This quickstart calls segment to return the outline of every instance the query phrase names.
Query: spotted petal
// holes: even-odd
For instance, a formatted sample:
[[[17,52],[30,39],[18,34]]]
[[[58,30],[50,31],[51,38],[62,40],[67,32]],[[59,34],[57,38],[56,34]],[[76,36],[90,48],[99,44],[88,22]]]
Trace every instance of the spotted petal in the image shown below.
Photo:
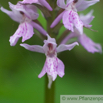
[[[58,59],[59,58],[55,57],[50,58],[52,57],[47,57],[46,62],[46,68],[47,74],[52,76],[54,82],[55,78],[56,80],[57,74],[58,63]]]
[[[60,77],[63,77],[65,73],[64,74],[64,69],[65,67],[63,63],[59,58],[58,61],[58,65],[57,72]]]
[[[22,31],[22,42],[23,42],[28,39],[30,39],[33,35],[34,33],[32,25],[27,22],[24,22],[21,27]]]
[[[71,15],[72,11],[68,10],[70,11],[66,11],[63,15],[63,23],[65,27],[66,28],[72,31],[73,32],[74,31],[73,26],[73,20]]]
[[[23,42],[28,39],[29,39],[33,36],[34,32],[33,31],[33,27],[31,26],[32,25],[27,22],[23,22],[25,23],[21,23],[18,28],[16,32],[15,32],[13,36],[11,36],[9,42],[10,40],[10,45],[13,46],[16,44],[17,40],[16,38],[17,38],[20,37],[18,38],[22,37],[22,42]]]
[[[81,34],[83,34],[83,24],[79,17],[77,13],[72,10],[69,10],[65,12],[63,16],[63,23],[65,27],[73,32],[74,32],[74,30],[73,26],[75,26],[78,30],[80,33]]]
[[[39,75],[38,77],[40,78],[46,73],[51,76],[52,76],[53,81],[56,79],[57,75],[57,73],[58,61],[56,57],[52,57],[54,58],[47,57],[46,60],[46,61],[44,65],[43,69]]]

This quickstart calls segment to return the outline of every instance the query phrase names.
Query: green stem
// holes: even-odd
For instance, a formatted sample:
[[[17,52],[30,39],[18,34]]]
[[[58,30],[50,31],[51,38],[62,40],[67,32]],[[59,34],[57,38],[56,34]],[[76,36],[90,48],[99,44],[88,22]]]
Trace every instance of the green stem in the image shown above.
[[[55,81],[53,81],[50,89],[48,87],[48,78],[46,74],[45,81],[45,103],[55,103]],[[50,11],[50,14],[51,16],[45,19],[47,19],[47,31],[49,35],[53,38],[57,37],[56,36],[53,32],[53,29],[50,28],[51,23],[52,23],[56,16],[56,10],[55,12],[56,4],[56,0],[47,0],[47,1],[51,6],[53,9],[53,11]]]
[[[50,89],[48,87],[48,78],[46,74],[45,79],[45,103],[55,103],[55,81],[53,82]]]

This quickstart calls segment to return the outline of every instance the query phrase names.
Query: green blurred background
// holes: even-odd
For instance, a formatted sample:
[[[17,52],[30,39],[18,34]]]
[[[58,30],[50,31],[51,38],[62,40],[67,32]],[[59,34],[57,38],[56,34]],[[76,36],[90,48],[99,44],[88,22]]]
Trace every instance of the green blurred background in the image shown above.
[[[38,75],[41,71],[45,61],[45,55],[25,50],[24,48],[19,46],[20,42],[21,44],[21,39],[19,39],[19,41],[16,46],[12,47],[10,46],[9,39],[11,35],[15,32],[18,26],[18,23],[17,23],[12,20],[4,13],[0,11],[0,103],[44,103],[45,85],[45,76],[40,79],[39,80]],[[65,75],[63,78],[57,77],[56,82],[56,91],[55,99],[56,103],[59,103],[60,99],[60,95],[90,95],[103,95],[103,54],[96,53],[94,54],[89,53],[81,46],[76,46],[73,50],[69,51],[62,52],[59,56],[60,59],[64,62],[65,66]],[[103,11],[102,13],[103,7],[103,0],[100,1],[100,2],[90,7],[84,11],[82,13],[86,14],[92,9],[94,9],[94,13],[93,13],[95,17],[93,21],[92,22],[92,29],[97,30],[99,31],[97,32],[93,32],[87,29],[84,29],[84,32],[94,41],[99,43],[103,46]],[[34,44],[39,45],[43,45],[43,41],[38,37],[35,34],[31,39],[26,41],[26,43],[34,45]],[[19,0],[1,0],[0,3],[4,8],[9,9],[8,3],[9,1],[15,4]],[[39,20],[43,25],[46,30],[46,23],[42,16],[39,16]],[[64,31],[64,27],[60,30],[60,34]]]

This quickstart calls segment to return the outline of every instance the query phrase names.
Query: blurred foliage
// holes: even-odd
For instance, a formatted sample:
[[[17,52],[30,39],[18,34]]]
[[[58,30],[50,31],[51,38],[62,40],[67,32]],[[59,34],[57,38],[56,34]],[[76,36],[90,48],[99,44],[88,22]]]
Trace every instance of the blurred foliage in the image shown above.
[[[45,61],[45,55],[38,53],[33,52],[26,50],[18,45],[22,42],[20,38],[19,41],[16,46],[12,47],[10,46],[9,39],[11,35],[15,32],[19,24],[13,21],[4,13],[0,11],[0,63],[0,103],[44,103],[45,85],[45,79],[44,81],[45,76],[40,79],[39,80],[38,75],[41,71]],[[61,52],[63,53],[59,54],[59,58],[64,62],[65,66],[65,75],[63,78],[57,77],[56,82],[56,95],[55,100],[56,98],[56,103],[59,103],[60,99],[60,95],[76,95],[78,94],[83,95],[81,94],[88,95],[103,95],[103,88],[102,90],[103,84],[103,54],[96,53],[94,54],[89,53],[81,46],[76,46],[73,50],[69,51]],[[93,32],[87,29],[84,29],[84,32],[94,41],[99,43],[103,46],[103,27],[103,13],[102,11],[103,1],[100,1],[100,2],[90,7],[81,13],[87,14],[92,8],[95,12],[93,13],[95,17],[92,23],[92,29],[97,30],[99,31],[97,32]],[[27,40],[26,43],[34,45],[34,44],[39,45],[43,45],[43,41],[38,37],[35,34],[31,39]],[[11,2],[15,4],[19,0],[5,0],[5,2],[2,0],[0,3],[4,8],[9,9],[8,2]],[[38,20],[42,23],[44,28],[46,29],[46,22],[40,13],[39,19]],[[64,27],[62,27],[59,33],[59,35],[64,31]]]

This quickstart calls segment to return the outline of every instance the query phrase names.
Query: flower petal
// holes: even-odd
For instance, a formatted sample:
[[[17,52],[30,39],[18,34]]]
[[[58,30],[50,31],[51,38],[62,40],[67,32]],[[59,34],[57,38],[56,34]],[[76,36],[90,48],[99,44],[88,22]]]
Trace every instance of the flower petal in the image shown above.
[[[35,5],[26,5],[26,7],[32,10],[36,13],[38,13],[37,8]],[[19,2],[21,3],[20,0]]]
[[[66,11],[63,15],[63,23],[65,27],[66,28],[72,31],[73,32],[74,31],[73,26],[73,20],[71,14],[72,16],[72,10],[68,10],[70,11]]]
[[[38,74],[38,78],[39,78],[43,77],[46,73],[46,63],[45,63],[43,68],[39,75]]]
[[[13,46],[15,45],[20,37],[23,37],[22,42],[23,42],[28,39],[31,38],[34,33],[33,30],[33,28],[29,23],[25,22],[23,23],[21,23],[16,31],[12,37],[11,35],[9,42],[10,40],[10,45]]]
[[[10,37],[9,41],[11,46],[15,46],[20,37],[16,36],[18,35],[14,35]]]
[[[31,19],[34,20],[38,18],[39,14],[37,12],[37,7],[33,5],[25,5],[25,9],[27,12],[28,13],[24,12],[27,16],[28,17]],[[31,17],[29,17],[29,16],[30,16]]]
[[[39,2],[49,10],[52,11],[53,10],[51,6],[50,6],[46,0],[39,0]]]
[[[46,62],[46,71],[48,75],[52,76],[53,81],[56,79],[57,75],[58,61],[57,57],[48,57],[47,55]]]
[[[20,3],[30,3],[28,4],[36,3],[44,6],[51,11],[52,11],[52,9],[50,5],[48,4],[46,0],[24,0]]]
[[[38,45],[30,45],[23,43],[25,44],[20,44],[20,46],[21,46],[28,50],[41,53],[44,53],[43,47]]]
[[[59,58],[58,61],[58,65],[57,72],[60,77],[63,77],[65,73],[64,74],[64,69],[65,67],[63,63]]]
[[[32,26],[36,29],[41,33],[44,35],[48,34],[47,33],[40,25],[34,22],[31,22]]]
[[[88,37],[84,34],[82,35],[78,38],[78,40],[83,47],[89,52],[93,53],[98,52],[102,53],[102,48],[100,44],[96,43],[95,43]]]
[[[20,13],[17,15],[15,15],[15,13],[6,9],[2,7],[1,6],[1,11],[2,11],[7,14],[10,18],[17,22],[20,22],[22,18],[22,14],[21,16]]]
[[[30,39],[33,35],[34,33],[32,25],[27,22],[25,22],[19,25],[22,27],[20,27],[22,32],[21,31],[22,35],[21,34],[22,37],[22,42],[23,42],[28,39]]]
[[[65,0],[57,0],[57,5],[61,8],[65,8],[66,7]]]
[[[52,28],[57,25],[62,18],[62,17],[64,13],[63,11],[59,16],[57,16],[55,20],[53,22],[50,27]]]
[[[83,32],[83,24],[78,15],[76,12],[73,12],[72,16],[73,18],[73,22],[75,26],[82,36]]]
[[[82,11],[89,7],[89,6],[93,5],[98,2],[100,1],[98,0],[78,0],[77,4],[76,2],[76,7],[78,11]]]
[[[60,44],[57,48],[57,53],[60,52],[73,49],[75,47],[73,46],[80,45],[76,42],[73,43],[68,45],[62,44]]]
[[[55,44],[56,42],[55,38],[51,38],[48,34],[46,34],[47,36],[47,40],[44,40],[44,43],[46,43],[46,42]]]
[[[79,16],[83,23],[83,24],[88,25],[90,24],[94,17],[93,15],[92,17],[93,11],[92,9],[88,14],[85,15],[81,14],[79,15],[81,16]]]
[[[20,24],[16,32],[14,33],[14,35],[10,37],[10,40],[9,40],[11,44],[15,44],[15,43],[13,43],[13,41],[15,42],[14,40],[16,40],[16,39],[12,39],[16,37],[19,37],[19,38],[22,37],[22,42],[24,42],[25,40],[30,39],[33,35],[35,33],[33,32],[33,27],[31,26],[32,25],[26,22]],[[12,40],[13,40],[13,41]],[[14,46],[14,45],[13,46]]]
[[[74,32],[73,24],[76,28],[77,28],[81,35],[82,33],[83,35],[83,24],[81,20],[79,18],[78,14],[72,10],[69,10],[65,12],[63,16],[63,23],[65,27],[73,32]]]

